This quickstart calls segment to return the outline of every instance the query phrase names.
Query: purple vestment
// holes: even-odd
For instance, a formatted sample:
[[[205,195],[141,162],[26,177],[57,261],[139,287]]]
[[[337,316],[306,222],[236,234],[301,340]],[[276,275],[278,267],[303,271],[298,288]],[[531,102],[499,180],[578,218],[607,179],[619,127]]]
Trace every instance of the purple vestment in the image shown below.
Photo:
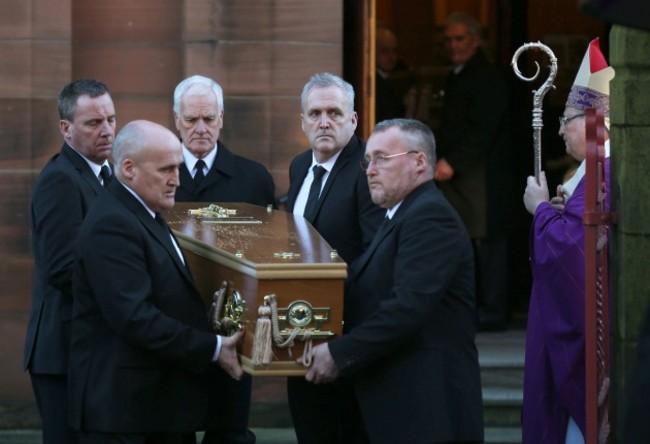
[[[573,418],[585,436],[585,340],[584,336],[585,298],[585,231],[582,220],[585,206],[585,178],[583,177],[561,213],[546,202],[539,205],[535,213],[530,241],[530,256],[533,284],[528,316],[525,361],[524,398],[522,417],[523,444],[564,444],[569,416]],[[609,158],[605,163],[605,178],[609,184]]]

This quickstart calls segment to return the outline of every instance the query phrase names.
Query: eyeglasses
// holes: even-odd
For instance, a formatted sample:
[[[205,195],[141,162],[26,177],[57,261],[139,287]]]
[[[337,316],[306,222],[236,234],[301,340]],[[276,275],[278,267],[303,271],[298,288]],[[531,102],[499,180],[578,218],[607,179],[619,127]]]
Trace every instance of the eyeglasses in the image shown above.
[[[559,122],[561,127],[562,126],[566,124],[566,123],[578,117],[584,116],[586,114],[582,113],[578,113],[580,114],[576,114],[568,116],[564,116],[564,115],[559,117]]]
[[[405,152],[389,155],[379,155],[373,159],[369,159],[365,158],[360,161],[360,166],[363,171],[366,171],[369,167],[371,163],[374,163],[376,167],[381,168],[385,166],[391,158],[402,156],[408,154],[419,153],[419,151],[411,150]]]

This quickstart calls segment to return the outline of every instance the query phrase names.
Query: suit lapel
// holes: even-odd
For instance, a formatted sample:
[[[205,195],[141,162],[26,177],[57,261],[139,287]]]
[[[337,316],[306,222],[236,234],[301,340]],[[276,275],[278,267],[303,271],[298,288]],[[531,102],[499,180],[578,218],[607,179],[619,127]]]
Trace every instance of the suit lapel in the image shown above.
[[[334,165],[328,176],[324,187],[320,195],[314,214],[314,221],[318,220],[318,215],[323,204],[327,197],[327,195],[335,182],[337,175],[350,163],[355,150],[356,144],[358,144],[358,139],[354,135],[349,143],[344,147]]]
[[[393,230],[396,224],[396,219],[397,215],[394,215],[392,219],[385,218],[381,225],[379,227],[371,243],[368,248],[353,264],[354,275],[358,275],[363,271],[374,254],[377,248],[381,243]]]
[[[432,193],[435,189],[434,181],[430,181],[421,185],[412,191],[403,201],[391,219],[387,220],[385,219],[378,229],[373,240],[367,250],[354,262],[353,273],[357,275],[362,272],[380,244],[386,237],[390,235],[403,218],[409,218],[409,209],[422,193]]]
[[[193,194],[195,186],[194,185],[193,179],[188,169],[187,165],[184,162],[179,169],[179,174],[180,188],[184,189],[188,194]]]
[[[171,257],[179,270],[193,285],[193,279],[191,274],[180,258],[170,238],[170,232],[167,226],[164,227],[157,222],[137,199],[116,180],[109,183],[109,188],[116,196],[129,210],[133,212],[138,219],[156,241],[160,243]]]
[[[88,184],[95,194],[99,194],[103,188],[101,184],[88,164],[82,157],[82,156],[73,149],[66,143],[62,149],[62,154],[74,167],[78,172],[82,180]]]
[[[290,187],[287,193],[287,208],[288,212],[293,212],[296,199],[311,165],[312,154],[311,150],[302,155],[297,161],[295,168],[299,177],[298,177],[290,182]]]
[[[212,166],[205,177],[201,182],[195,192],[199,192],[214,185],[215,183],[223,178],[233,177],[235,174],[235,157],[221,142],[217,142],[217,153]]]
[[[152,234],[165,248],[173,260],[179,270],[193,283],[193,280],[189,270],[180,258],[178,253],[172,242],[171,237],[173,234],[165,222],[164,226],[158,223],[147,211],[135,213],[137,216],[145,226]],[[174,235],[174,241],[181,247]],[[186,260],[184,256],[182,260]]]

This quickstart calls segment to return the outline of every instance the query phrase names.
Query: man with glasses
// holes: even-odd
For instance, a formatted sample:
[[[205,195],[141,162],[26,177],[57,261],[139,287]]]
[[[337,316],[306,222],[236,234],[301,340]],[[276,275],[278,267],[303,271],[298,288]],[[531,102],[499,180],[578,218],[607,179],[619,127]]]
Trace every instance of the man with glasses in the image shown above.
[[[533,216],[530,258],[533,280],[527,326],[522,427],[524,444],[557,442],[584,443],[585,429],[585,327],[584,323],[585,287],[585,258],[584,253],[585,231],[582,219],[585,205],[585,161],[586,153],[585,108],[602,108],[605,115],[605,127],[609,129],[609,82],[614,76],[614,69],[608,66],[599,46],[599,42],[596,38],[590,44],[569,94],[560,123],[559,135],[564,139],[567,153],[581,163],[574,175],[557,189],[557,196],[550,200],[545,173],[541,171],[539,185],[534,177],[528,177],[523,200],[526,208]],[[609,182],[609,137],[606,131],[605,154],[605,181]]]
[[[290,184],[287,196],[287,210],[297,217],[305,217],[328,243],[350,265],[369,245],[383,217],[383,212],[371,200],[365,176],[359,166],[359,161],[363,158],[365,143],[355,135],[357,115],[354,109],[354,91],[352,86],[336,75],[329,73],[317,73],[310,78],[303,88],[301,99],[301,118],[302,128],[312,148],[299,155],[292,161],[289,171]],[[288,400],[299,444],[312,443],[333,444],[343,442],[363,442],[363,431],[356,428],[360,423],[352,389],[345,379],[323,387],[306,382],[303,377],[288,377]]]
[[[417,120],[396,119],[378,123],[368,141],[362,165],[365,170],[373,202],[385,209],[386,219],[369,248],[350,267],[346,283],[345,334],[314,348],[312,365],[305,379],[318,383],[326,383],[340,377],[350,378],[353,382],[366,430],[372,443],[450,442],[483,443],[483,422],[480,375],[475,337],[474,261],[470,239],[462,221],[432,180],[435,161],[435,141],[431,129]]]

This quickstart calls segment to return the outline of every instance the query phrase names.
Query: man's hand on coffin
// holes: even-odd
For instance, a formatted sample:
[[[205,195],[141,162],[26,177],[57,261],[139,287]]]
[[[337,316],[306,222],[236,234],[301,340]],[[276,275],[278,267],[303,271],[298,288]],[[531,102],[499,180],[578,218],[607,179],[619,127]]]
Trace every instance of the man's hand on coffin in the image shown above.
[[[305,377],[307,381],[317,384],[332,382],[338,377],[339,371],[333,359],[328,347],[327,343],[323,343],[313,348],[312,352],[313,354],[312,363]]]
[[[231,336],[222,336],[222,347],[217,362],[233,379],[240,380],[243,374],[243,370],[238,358],[237,347],[239,341],[243,338],[244,330],[240,330]]]

